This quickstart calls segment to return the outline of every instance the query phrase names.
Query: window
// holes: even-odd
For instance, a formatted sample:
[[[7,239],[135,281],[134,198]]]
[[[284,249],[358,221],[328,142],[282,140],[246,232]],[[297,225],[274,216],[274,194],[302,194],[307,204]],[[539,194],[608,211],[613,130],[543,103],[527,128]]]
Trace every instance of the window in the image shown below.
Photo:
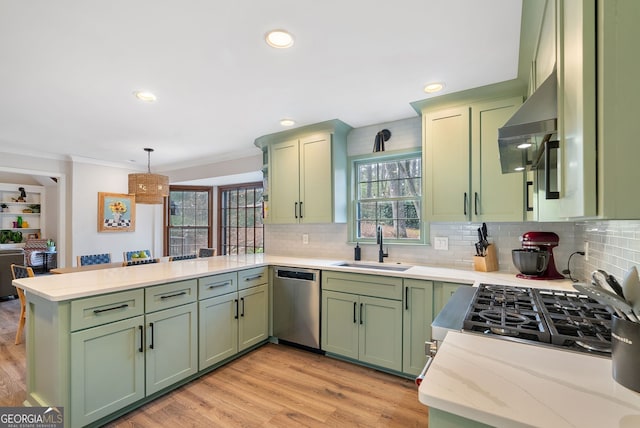
[[[199,248],[206,248],[211,247],[212,231],[212,213],[212,187],[178,186],[170,186],[170,191],[167,203],[167,229],[165,234],[166,254],[170,256],[197,254]]]
[[[262,201],[263,187],[262,183],[249,183],[251,184],[220,187],[219,192],[219,225],[220,251],[221,255],[232,254],[251,254],[264,252],[264,231],[262,213]]]
[[[399,156],[357,160],[354,163],[355,188],[354,229],[354,240],[366,241],[376,238],[376,230],[378,225],[382,226],[384,239],[388,242],[422,242],[421,221],[421,183],[422,177],[421,156],[418,152]]]

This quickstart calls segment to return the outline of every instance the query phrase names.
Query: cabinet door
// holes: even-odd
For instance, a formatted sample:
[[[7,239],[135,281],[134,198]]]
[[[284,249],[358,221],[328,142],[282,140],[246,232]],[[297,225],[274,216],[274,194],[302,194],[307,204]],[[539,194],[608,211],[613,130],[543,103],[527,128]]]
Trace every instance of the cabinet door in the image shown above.
[[[425,342],[431,340],[431,324],[433,320],[433,283],[430,281],[425,281],[404,279],[403,325],[403,365],[402,372],[414,375],[419,375],[426,362],[427,358],[425,352]]]
[[[359,296],[359,360],[364,362],[398,371],[402,371],[402,302],[398,301],[364,296]]]
[[[429,221],[468,221],[470,213],[470,133],[469,110],[468,106],[429,113],[424,116],[424,170],[425,208],[426,216]]]
[[[198,361],[197,326],[197,303],[192,303],[180,306],[146,315],[147,329],[146,352],[146,394],[150,395],[183,379],[197,372]]]
[[[324,351],[341,355],[355,359],[358,359],[358,296],[350,294],[323,290],[322,295],[322,330],[321,334],[322,348]]]
[[[332,194],[333,190],[332,155],[331,136],[326,134],[300,139],[300,201],[301,205],[300,221],[304,223],[330,223],[334,220],[332,215],[334,211]]]
[[[238,350],[238,311],[237,294],[236,292],[208,299],[199,302],[199,369],[202,370],[237,354]]]
[[[268,285],[266,284],[238,292],[239,305],[238,332],[238,350],[241,351],[261,342],[268,338]]]
[[[145,397],[144,371],[144,354],[143,337],[144,316],[132,318],[79,331],[71,334],[71,359],[70,363],[71,375],[70,397],[71,403],[71,426],[85,426]]]
[[[464,284],[440,282],[434,282],[433,310],[433,318],[435,318],[446,304],[458,288],[462,286],[469,286]]]
[[[524,173],[514,173],[502,174],[497,140],[498,130],[512,115],[522,103],[521,96],[513,98],[472,105],[472,191],[471,195],[472,201],[471,218],[475,221],[523,221],[525,212],[524,198],[525,180]]]
[[[299,167],[298,140],[292,140],[274,144],[270,147],[271,153],[270,182],[271,192],[269,203],[270,208],[269,219],[269,223],[297,223],[300,197],[299,192]]]

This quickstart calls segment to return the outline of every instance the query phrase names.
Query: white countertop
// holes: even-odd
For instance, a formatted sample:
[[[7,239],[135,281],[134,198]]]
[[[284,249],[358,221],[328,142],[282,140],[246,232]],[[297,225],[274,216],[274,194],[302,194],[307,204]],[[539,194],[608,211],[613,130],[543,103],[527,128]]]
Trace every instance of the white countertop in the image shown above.
[[[569,280],[542,281],[519,279],[513,273],[495,272],[480,272],[469,270],[412,265],[408,270],[402,272],[339,266],[345,260],[336,260],[301,258],[258,254],[253,255],[221,256],[126,267],[121,267],[64,274],[49,275],[15,280],[14,283],[29,292],[51,301],[61,301],[158,284],[170,281],[178,281],[253,267],[269,265],[331,270],[419,279],[425,279],[474,285],[485,283],[542,288],[572,288]],[[363,261],[359,264],[382,266],[398,266],[397,262],[381,264],[371,261]]]
[[[544,347],[524,344],[467,333],[450,332],[440,347],[419,389],[419,399],[423,404],[451,413],[497,427],[516,427],[533,426],[559,428],[564,427],[618,427],[623,428],[640,427],[640,393],[634,392],[617,383],[612,377],[611,359]]]

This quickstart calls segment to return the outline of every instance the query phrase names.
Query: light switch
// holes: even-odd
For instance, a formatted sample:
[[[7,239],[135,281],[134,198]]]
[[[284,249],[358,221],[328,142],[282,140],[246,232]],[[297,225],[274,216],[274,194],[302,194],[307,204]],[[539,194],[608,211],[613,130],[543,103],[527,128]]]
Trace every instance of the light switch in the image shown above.
[[[302,235],[302,243],[305,245],[309,244],[309,235],[306,233]]]
[[[437,250],[448,250],[448,237],[434,237],[434,249]]]

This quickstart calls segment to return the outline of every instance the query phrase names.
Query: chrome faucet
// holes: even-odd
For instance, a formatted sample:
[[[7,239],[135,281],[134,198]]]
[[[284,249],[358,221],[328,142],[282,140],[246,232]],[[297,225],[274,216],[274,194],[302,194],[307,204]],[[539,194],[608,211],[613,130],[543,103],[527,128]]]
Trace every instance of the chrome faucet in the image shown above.
[[[382,226],[378,224],[377,229],[377,244],[379,244],[379,262],[382,263],[384,257],[388,257],[388,252],[386,253],[384,252],[383,247],[383,235]]]

